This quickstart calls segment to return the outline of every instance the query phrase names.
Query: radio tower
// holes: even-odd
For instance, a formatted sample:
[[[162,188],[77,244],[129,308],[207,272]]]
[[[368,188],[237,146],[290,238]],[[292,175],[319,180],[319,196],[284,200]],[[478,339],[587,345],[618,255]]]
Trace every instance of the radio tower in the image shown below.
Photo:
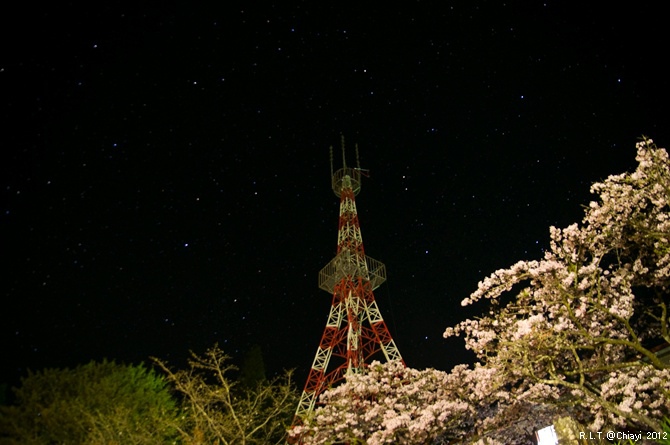
[[[356,145],[356,168],[348,167],[346,163],[344,140],[342,136],[342,156],[343,168],[333,172],[333,150],[331,145],[330,154],[332,189],[340,201],[337,254],[319,273],[319,287],[332,295],[332,302],[326,325],[295,414],[294,425],[298,423],[313,411],[318,397],[325,390],[343,380],[349,375],[363,372],[372,359],[403,360],[382,317],[374,297],[373,290],[379,287],[386,279],[385,264],[365,255],[355,201],[355,196],[360,192],[362,171],[358,158],[358,146]]]

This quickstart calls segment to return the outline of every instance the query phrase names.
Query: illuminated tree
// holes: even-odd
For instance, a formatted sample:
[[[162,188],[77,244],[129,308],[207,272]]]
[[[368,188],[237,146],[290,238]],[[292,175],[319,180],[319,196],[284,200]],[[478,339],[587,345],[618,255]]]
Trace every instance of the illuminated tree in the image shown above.
[[[186,443],[194,445],[203,444],[219,444],[223,445],[236,444],[283,444],[298,400],[298,395],[291,381],[291,373],[287,372],[283,377],[269,381],[261,379],[251,385],[240,385],[228,375],[237,368],[228,362],[230,358],[217,346],[213,346],[202,356],[192,353],[187,370],[172,371],[163,361],[155,359],[156,363],[164,370],[175,389],[183,396],[183,414],[178,426],[181,439]]]
[[[651,140],[645,138],[637,146],[638,167],[635,172],[612,176],[592,186],[591,191],[599,197],[588,206],[581,224],[573,224],[564,229],[550,228],[551,248],[540,261],[521,261],[509,268],[497,271],[480,283],[477,290],[461,303],[466,306],[487,298],[490,302],[490,310],[487,316],[472,320],[466,320],[445,331],[445,337],[463,334],[467,348],[475,352],[482,365],[493,371],[509,390],[509,398],[499,398],[500,406],[512,406],[519,403],[554,404],[594,430],[626,427],[660,431],[662,418],[670,413],[670,366],[656,356],[654,346],[670,343],[668,327],[668,287],[670,283],[670,168],[666,151],[655,146]],[[504,410],[486,420],[490,429],[510,422]],[[507,304],[503,298],[511,294],[512,298]]]
[[[16,401],[14,405],[0,407],[0,444],[32,445],[73,443],[78,444],[121,444],[146,445],[160,443],[170,443],[170,439],[176,437],[177,407],[164,378],[143,366],[127,366],[108,361],[90,363],[71,369],[46,369],[39,372],[31,372],[21,380],[21,385],[14,389]]]

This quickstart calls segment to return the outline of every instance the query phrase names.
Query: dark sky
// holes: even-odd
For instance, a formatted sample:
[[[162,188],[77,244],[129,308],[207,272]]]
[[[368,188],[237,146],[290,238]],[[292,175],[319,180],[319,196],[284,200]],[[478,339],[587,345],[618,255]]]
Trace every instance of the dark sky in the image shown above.
[[[367,255],[386,263],[389,280],[374,293],[391,332],[409,367],[447,369],[468,358],[461,340],[442,340],[443,329],[473,314],[459,305],[486,275],[521,259],[539,258],[548,244],[548,226],[565,226],[580,219],[592,182],[635,168],[635,142],[644,133],[662,146],[668,145],[667,13],[650,2],[609,3],[602,8],[571,1],[407,1],[396,7],[336,2],[277,2],[274,6],[222,1],[215,7],[195,6],[190,2],[66,2],[38,7],[23,3],[0,19],[0,173],[1,186],[0,247],[4,261],[2,280],[2,380],[12,383],[29,368],[72,366],[104,357],[134,364],[155,355],[179,365],[191,349],[200,353],[217,342],[238,360],[253,344],[261,345],[269,373],[296,367],[301,388],[325,325],[331,296],[317,288],[317,272],[336,254],[338,201],[330,189],[329,145],[338,149],[343,133],[353,163],[353,145],[358,142],[362,167],[371,170],[357,201]]]

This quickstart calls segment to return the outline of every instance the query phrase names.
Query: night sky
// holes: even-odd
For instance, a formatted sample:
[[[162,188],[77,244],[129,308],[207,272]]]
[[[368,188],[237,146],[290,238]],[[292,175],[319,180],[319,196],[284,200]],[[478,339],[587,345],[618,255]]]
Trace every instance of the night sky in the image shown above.
[[[370,171],[356,200],[367,255],[386,263],[388,280],[374,295],[405,362],[411,367],[444,369],[470,359],[460,339],[443,340],[443,330],[483,308],[463,309],[460,304],[487,274],[523,259],[540,258],[548,245],[549,225],[565,226],[581,219],[592,182],[635,168],[635,141],[644,134],[663,147],[670,143],[666,11],[648,2],[609,3],[602,8],[571,1],[407,1],[396,7],[336,2],[220,2],[217,7],[171,2],[66,2],[38,7],[20,3],[0,17],[0,250],[2,257],[1,381],[13,384],[30,369],[71,366],[105,358],[133,364],[157,356],[179,366],[191,350],[201,352],[217,343],[238,361],[255,343],[261,346],[269,375],[294,367],[301,389],[325,325],[331,296],[317,288],[317,273],[335,255],[339,203],[330,187],[329,145],[335,146],[336,169],[340,166],[340,134],[345,136],[349,162],[354,163],[353,144],[359,143],[361,166]]]

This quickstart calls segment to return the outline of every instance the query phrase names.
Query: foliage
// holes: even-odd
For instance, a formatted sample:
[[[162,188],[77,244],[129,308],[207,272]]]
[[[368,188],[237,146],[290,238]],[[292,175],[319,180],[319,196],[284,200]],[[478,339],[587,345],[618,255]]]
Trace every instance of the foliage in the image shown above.
[[[36,445],[58,443],[91,444],[138,444],[168,443],[176,431],[167,425],[176,417],[176,404],[169,391],[164,379],[142,365],[136,366],[123,365],[108,361],[93,362],[70,369],[48,369],[38,372],[31,372],[21,380],[21,385],[14,389],[17,401],[14,405],[0,408],[0,444]]]
[[[658,444],[665,445],[670,445],[670,418],[666,417],[665,417],[662,422],[662,426],[660,438],[657,442]]]
[[[668,287],[670,283],[670,168],[666,151],[655,146],[651,140],[645,139],[637,144],[639,166],[634,173],[611,176],[603,182],[594,184],[590,190],[600,196],[586,210],[582,225],[574,224],[563,229],[551,228],[551,247],[542,261],[521,261],[509,268],[497,271],[480,283],[478,289],[462,303],[468,305],[484,299],[492,301],[488,316],[473,320],[466,320],[446,330],[445,337],[463,335],[468,349],[473,350],[483,365],[492,372],[492,378],[501,380],[509,393],[496,401],[501,406],[511,406],[520,402],[551,404],[561,408],[594,431],[626,427],[660,432],[662,418],[670,413],[670,368],[654,354],[653,347],[662,342],[670,343],[668,327]],[[500,412],[485,420],[493,426],[507,423],[511,420]],[[509,304],[500,303],[502,296],[514,290],[519,291]]]
[[[181,440],[189,444],[261,444],[265,445],[283,443],[297,402],[297,393],[291,381],[291,372],[286,372],[285,376],[270,381],[264,380],[258,381],[254,387],[246,387],[233,381],[228,375],[237,368],[228,363],[230,358],[216,345],[200,356],[192,352],[187,370],[172,371],[165,362],[155,359],[156,363],[165,371],[168,379],[182,396],[184,411],[181,421],[178,427]]]
[[[248,388],[252,388],[256,386],[260,383],[266,380],[265,366],[260,345],[253,345],[244,357],[244,358],[240,367],[238,380],[241,385]]]

